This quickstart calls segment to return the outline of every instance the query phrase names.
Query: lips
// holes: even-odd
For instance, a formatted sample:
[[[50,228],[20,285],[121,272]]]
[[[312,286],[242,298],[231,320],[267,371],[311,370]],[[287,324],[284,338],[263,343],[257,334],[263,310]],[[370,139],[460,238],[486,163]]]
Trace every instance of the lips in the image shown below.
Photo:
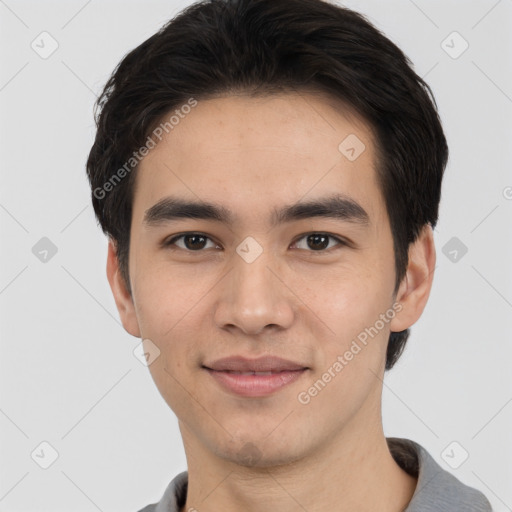
[[[255,359],[250,359],[240,356],[232,356],[234,357],[223,358],[208,364],[202,365],[207,369],[243,375],[271,375],[277,373],[301,370],[307,369],[307,366],[275,356],[265,356]]]
[[[202,366],[223,390],[240,397],[253,398],[262,398],[273,394],[297,381],[310,369],[301,364],[274,356],[265,356],[255,359],[250,359],[240,356],[234,356],[217,360]]]

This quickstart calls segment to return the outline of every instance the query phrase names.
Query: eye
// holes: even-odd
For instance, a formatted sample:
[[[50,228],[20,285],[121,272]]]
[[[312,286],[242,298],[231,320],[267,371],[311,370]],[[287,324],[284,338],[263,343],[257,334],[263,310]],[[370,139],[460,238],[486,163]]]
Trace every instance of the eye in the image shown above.
[[[219,245],[214,242],[207,236],[201,233],[191,232],[178,235],[162,243],[165,247],[174,246],[189,252],[199,252],[204,249],[211,248],[219,248]],[[299,238],[292,246],[301,249],[310,249],[309,252],[325,252],[333,247],[330,241],[335,241],[334,246],[347,245],[347,243],[338,237],[325,233],[308,233]],[[302,244],[299,241],[306,240]],[[210,247],[207,246],[210,241]]]
[[[298,249],[304,249],[311,248],[313,252],[324,252],[328,248],[333,248],[329,246],[329,239],[334,240],[338,243],[335,245],[346,245],[346,243],[341,239],[335,236],[325,233],[310,233],[303,236],[296,241],[293,245],[297,246],[299,241],[305,239],[307,243]]]
[[[178,235],[165,242],[164,241],[164,246],[177,246],[178,248],[186,250],[190,252],[198,252],[207,247],[207,241],[210,241],[214,247],[219,247],[208,237],[200,233],[186,233],[184,234]],[[183,239],[183,244],[181,245],[177,243],[177,241]]]

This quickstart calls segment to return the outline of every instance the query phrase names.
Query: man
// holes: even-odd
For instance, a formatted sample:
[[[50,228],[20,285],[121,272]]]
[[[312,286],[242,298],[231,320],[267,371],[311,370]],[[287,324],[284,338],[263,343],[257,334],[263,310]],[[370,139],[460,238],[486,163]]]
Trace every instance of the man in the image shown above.
[[[96,215],[109,240],[107,274],[125,330],[143,341],[151,373],[162,396],[177,416],[189,468],[172,480],[158,504],[146,506],[144,512],[304,510],[369,511],[491,511],[487,498],[443,470],[423,447],[410,440],[384,437],[381,416],[382,378],[401,355],[411,327],[421,316],[431,288],[436,258],[432,230],[437,221],[442,176],[448,157],[447,145],[429,87],[414,72],[403,53],[356,12],[318,0],[211,0],[190,6],[122,60],[99,99],[98,132],[87,165]]]

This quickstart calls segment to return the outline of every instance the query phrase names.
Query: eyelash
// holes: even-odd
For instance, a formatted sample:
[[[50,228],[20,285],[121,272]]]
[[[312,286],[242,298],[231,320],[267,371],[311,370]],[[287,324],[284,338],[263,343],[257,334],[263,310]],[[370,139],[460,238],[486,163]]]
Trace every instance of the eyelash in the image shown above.
[[[351,245],[346,241],[337,236],[333,235],[329,233],[321,232],[309,232],[301,235],[293,243],[294,246],[297,242],[311,235],[322,235],[334,240],[339,243],[333,247],[346,246]],[[187,236],[198,235],[204,237],[208,240],[213,241],[210,237],[202,233],[198,232],[189,232],[174,236],[168,240],[163,242],[162,246],[167,247],[176,246],[176,241],[183,238]],[[315,251],[313,250],[308,250],[306,251],[314,254],[330,252],[334,247],[323,249]],[[190,253],[197,253],[204,252],[206,249],[192,250],[185,248],[178,247],[178,249],[183,250]]]

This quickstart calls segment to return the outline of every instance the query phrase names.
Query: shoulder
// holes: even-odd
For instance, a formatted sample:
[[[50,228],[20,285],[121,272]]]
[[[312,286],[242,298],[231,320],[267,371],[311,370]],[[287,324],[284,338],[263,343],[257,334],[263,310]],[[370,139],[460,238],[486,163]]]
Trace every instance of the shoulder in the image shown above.
[[[158,503],[150,504],[137,512],[180,512],[180,509],[185,505],[188,483],[188,471],[183,472],[178,474],[168,485],[162,497]]]
[[[404,512],[424,512],[435,511],[454,512],[463,510],[467,512],[492,512],[491,505],[482,492],[466,485],[449,472],[443,469],[423,446],[411,440],[396,438],[387,438],[388,444],[391,453],[398,464],[406,471],[418,478],[417,486],[410,503]]]

